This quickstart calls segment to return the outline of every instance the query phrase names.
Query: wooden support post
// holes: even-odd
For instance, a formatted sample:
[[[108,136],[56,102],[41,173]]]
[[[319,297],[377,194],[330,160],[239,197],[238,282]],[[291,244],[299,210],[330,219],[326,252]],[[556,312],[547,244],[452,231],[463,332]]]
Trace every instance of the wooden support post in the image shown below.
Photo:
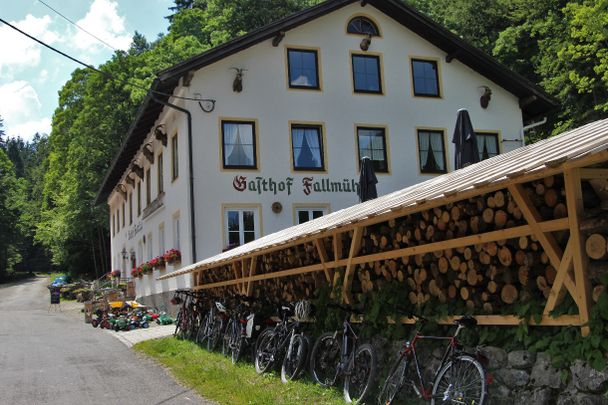
[[[327,267],[328,258],[327,253],[324,245],[322,239],[316,239],[315,242],[316,248],[320,258],[321,263],[323,266],[323,268],[327,282],[331,285],[333,278],[333,271]]]
[[[562,286],[564,285],[564,281],[571,271],[573,267],[573,244],[570,238],[563,255],[560,265],[557,269],[556,276],[544,309],[543,315],[549,315],[554,308],[561,294]],[[575,294],[573,297],[576,301],[577,296]]]
[[[588,325],[589,317],[590,302],[591,296],[589,282],[587,275],[587,270],[588,258],[586,254],[584,243],[580,230],[580,218],[584,209],[580,173],[580,169],[569,169],[564,172],[564,178],[569,222],[570,236],[573,248],[573,262],[577,296],[577,302],[579,310],[580,322],[582,326],[581,331],[583,336],[587,336],[591,330]]]
[[[241,280],[241,277],[238,276],[237,267],[237,261],[234,261],[232,264],[233,271],[234,273],[235,279],[240,280]],[[237,288],[241,294],[242,292],[242,285],[240,282],[236,284]]]
[[[352,277],[353,269],[353,259],[359,252],[361,245],[363,230],[363,226],[355,228],[350,248],[349,255],[346,266],[344,276],[342,287],[342,297],[344,302],[350,305],[352,301],[351,294]]]
[[[246,288],[245,295],[250,296],[252,295],[253,289],[253,282],[252,278],[255,274],[256,270],[257,262],[258,261],[256,256],[255,256],[251,258],[250,262],[249,275]]]
[[[342,235],[337,232],[333,234],[333,245],[334,261],[336,262],[341,259],[342,259],[342,252],[343,248],[342,241]]]
[[[552,266],[556,269],[560,269],[563,253],[555,237],[551,234],[544,233],[540,227],[539,223],[542,222],[542,217],[529,198],[521,184],[511,185],[508,188],[524,217],[533,230],[533,235],[537,238],[548,257]],[[564,280],[564,284],[576,302],[577,296],[574,283],[570,275],[566,272]]]

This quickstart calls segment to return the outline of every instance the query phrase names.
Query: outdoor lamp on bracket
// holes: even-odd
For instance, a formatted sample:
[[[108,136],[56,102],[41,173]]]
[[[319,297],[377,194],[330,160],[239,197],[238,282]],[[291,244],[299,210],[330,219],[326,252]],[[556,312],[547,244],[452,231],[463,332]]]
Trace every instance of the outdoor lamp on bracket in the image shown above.
[[[123,247],[122,251],[120,253],[122,258],[125,260],[129,257],[128,253],[126,249],[126,248]]]
[[[198,102],[199,106],[201,110],[207,113],[209,113],[213,111],[215,107],[216,100],[212,99],[203,99],[201,94],[199,93],[194,93],[195,98]]]
[[[242,91],[243,87],[243,72],[247,70],[247,69],[242,68],[233,67],[229,68],[236,71],[235,77],[233,83],[233,92],[237,92],[239,93]]]

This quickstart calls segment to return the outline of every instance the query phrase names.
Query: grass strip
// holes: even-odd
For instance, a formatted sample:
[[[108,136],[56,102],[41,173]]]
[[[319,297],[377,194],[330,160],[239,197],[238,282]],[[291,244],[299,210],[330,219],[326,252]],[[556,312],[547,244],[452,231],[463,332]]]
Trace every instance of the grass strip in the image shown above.
[[[275,404],[344,404],[341,393],[334,389],[327,389],[314,384],[309,381],[294,381],[284,385],[276,374],[270,374],[258,375],[252,365],[248,363],[240,363],[234,366],[229,359],[217,353],[210,353],[191,342],[170,338],[146,341],[133,346],[136,350],[153,358],[168,368],[176,379],[183,384],[196,390],[201,396],[222,404],[258,404],[262,405]]]

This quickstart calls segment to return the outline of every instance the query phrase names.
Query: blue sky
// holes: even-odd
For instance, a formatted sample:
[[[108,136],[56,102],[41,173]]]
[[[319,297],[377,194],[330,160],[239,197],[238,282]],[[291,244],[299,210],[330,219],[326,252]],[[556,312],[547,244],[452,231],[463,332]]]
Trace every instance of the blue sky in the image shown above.
[[[8,136],[20,136],[28,141],[37,132],[50,133],[51,119],[58,102],[58,92],[74,70],[80,66],[23,36],[0,22],[0,116],[4,121],[4,129]],[[141,33],[149,40],[154,40],[160,32],[166,33],[168,22],[164,17],[171,12],[167,9],[174,4],[172,0],[42,0],[47,4],[88,31],[117,49],[128,49],[135,30]],[[54,12],[38,0],[0,0],[0,18],[70,55],[90,64],[97,66],[109,59],[114,51],[96,39],[86,34]]]

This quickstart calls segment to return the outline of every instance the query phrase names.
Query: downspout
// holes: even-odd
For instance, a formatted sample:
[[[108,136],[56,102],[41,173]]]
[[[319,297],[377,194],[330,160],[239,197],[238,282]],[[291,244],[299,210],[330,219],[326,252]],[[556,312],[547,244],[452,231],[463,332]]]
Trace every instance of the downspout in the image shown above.
[[[189,190],[191,233],[191,241],[192,263],[196,263],[196,239],[195,216],[194,193],[193,163],[192,142],[192,117],[190,111],[178,106],[165,101],[160,100],[152,95],[153,100],[162,105],[169,107],[186,114],[187,118],[188,132],[188,151],[189,173]]]
[[[545,116],[542,120],[528,125],[523,127],[521,131],[521,138],[522,146],[525,146],[525,131],[529,130],[538,126],[545,124],[547,121],[547,117]]]

